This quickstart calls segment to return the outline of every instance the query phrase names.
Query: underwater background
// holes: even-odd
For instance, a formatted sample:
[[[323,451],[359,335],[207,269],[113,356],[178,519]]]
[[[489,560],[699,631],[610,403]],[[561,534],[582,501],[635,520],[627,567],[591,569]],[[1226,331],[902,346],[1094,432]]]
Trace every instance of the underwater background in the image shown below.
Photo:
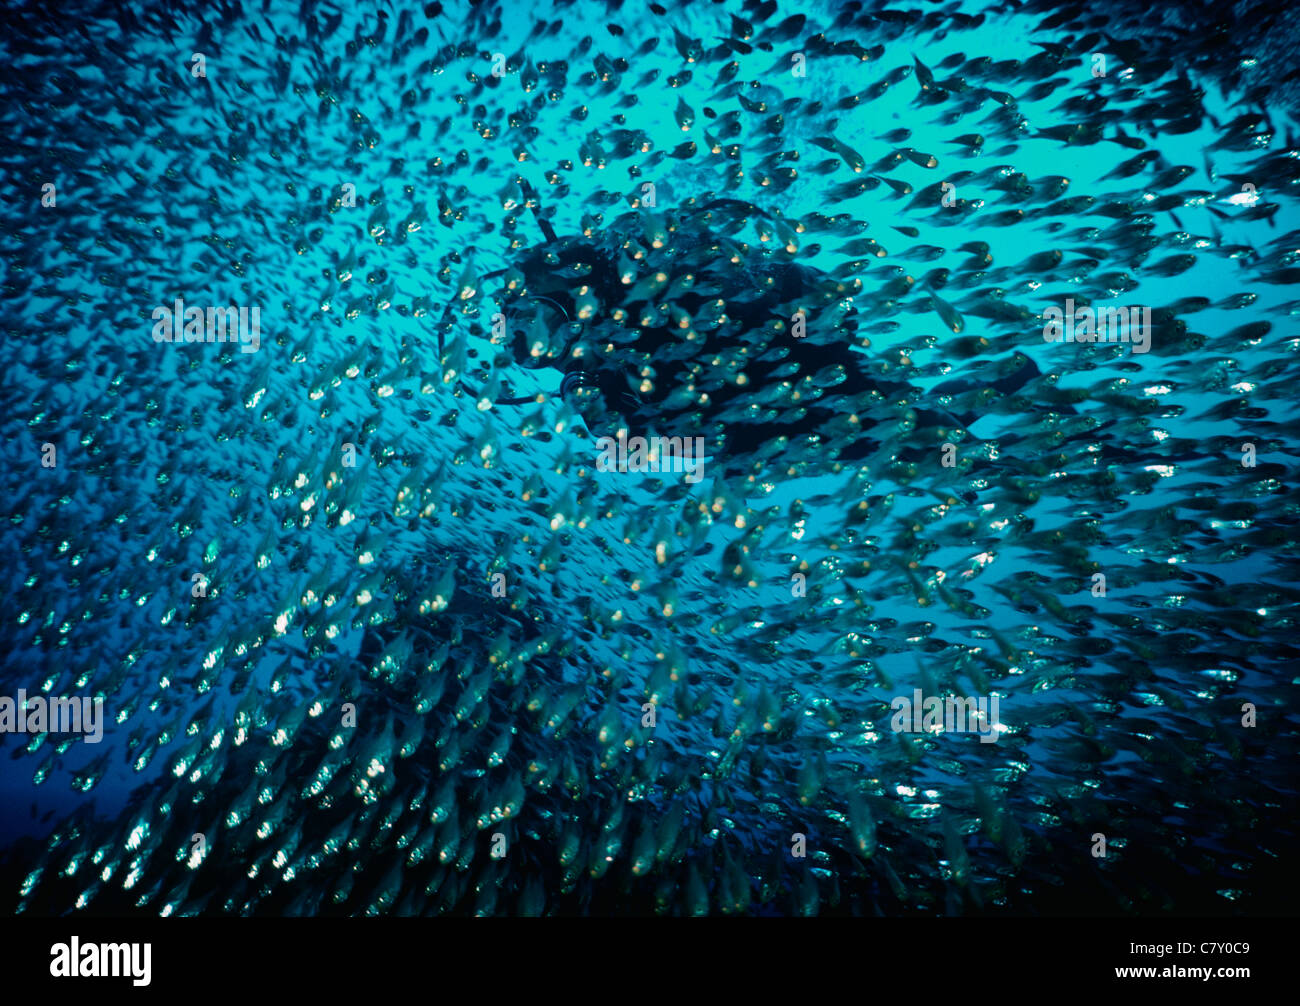
[[[0,904],[8,914],[1255,914],[1289,911],[1296,840],[1298,189],[1295,16],[1282,4],[858,3],[287,4],[7,6],[0,47],[5,449],[0,696],[103,697],[103,735],[0,732]],[[618,328],[638,336],[640,392],[675,402],[662,434],[710,440],[702,475],[598,470],[596,440],[548,367],[573,334],[622,349]],[[624,252],[626,305],[591,300],[580,319],[531,313],[522,357],[493,331],[536,277],[510,268],[550,242],[547,230]],[[844,390],[845,369],[780,369],[796,337],[782,325],[728,329],[776,262],[815,269],[835,290],[808,318],[810,345],[848,348],[905,395]],[[1150,308],[1150,348],[1046,341],[1045,310],[1074,304]],[[895,730],[893,702],[922,693],[999,701],[997,742],[955,729]],[[257,308],[258,343],[159,341],[157,312],[176,303]],[[709,277],[713,316],[676,306],[685,275]],[[754,420],[792,433],[741,448],[727,432]],[[694,383],[655,389],[665,359],[696,367]],[[730,339],[734,349],[703,352],[696,331]]]

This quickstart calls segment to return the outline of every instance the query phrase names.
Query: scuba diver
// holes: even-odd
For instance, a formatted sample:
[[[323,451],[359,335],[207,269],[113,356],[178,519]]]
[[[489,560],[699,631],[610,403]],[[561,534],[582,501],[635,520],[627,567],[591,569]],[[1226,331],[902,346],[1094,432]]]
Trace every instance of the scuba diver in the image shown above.
[[[863,352],[854,298],[862,282],[842,280],[794,260],[789,254],[741,244],[732,239],[753,218],[770,219],[761,209],[736,199],[689,200],[673,213],[629,212],[587,235],[559,238],[537,210],[532,188],[521,183],[547,240],[525,251],[513,266],[487,275],[505,280],[506,345],[517,366],[556,370],[561,394],[595,437],[637,436],[702,437],[710,453],[731,471],[753,475],[792,444],[801,444],[800,457],[855,462],[898,440],[902,399],[912,407],[916,427],[946,433],[969,426],[978,416],[910,405],[923,393],[909,382],[891,376]],[[990,386],[1010,395],[1039,374],[1031,361]],[[930,396],[978,391],[983,385],[957,381],[938,386]],[[897,455],[903,458],[918,448],[895,443]],[[534,397],[498,399],[497,404],[524,404]]]

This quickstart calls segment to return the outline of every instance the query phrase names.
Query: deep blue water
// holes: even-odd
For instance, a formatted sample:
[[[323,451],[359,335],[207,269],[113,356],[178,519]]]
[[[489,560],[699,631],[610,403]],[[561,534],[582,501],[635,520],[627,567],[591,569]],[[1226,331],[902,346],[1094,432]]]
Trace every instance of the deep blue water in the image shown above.
[[[970,3],[861,6],[690,3],[657,12],[643,5],[226,6],[185,11],[74,4],[58,18],[12,9],[4,42],[4,403],[6,604],[0,695],[104,696],[104,742],[0,733],[4,904],[30,912],[205,913],[1246,913],[1276,910],[1295,836],[1297,156],[1293,97],[1281,57],[1251,61],[1257,39],[1153,27],[1135,10],[1069,12]],[[658,434],[710,439],[702,476],[596,471],[595,430],[563,402],[561,345],[577,333],[595,356],[636,368]],[[576,328],[501,289],[530,248],[571,246],[579,237],[611,247],[634,241],[660,321],[642,328],[606,296]],[[762,275],[793,262],[841,289],[811,321],[807,346],[847,355],[849,377],[813,370],[788,332],[708,322],[669,282],[691,272],[736,320],[762,295]],[[1044,310],[1066,301],[1152,310],[1151,350],[1044,341]],[[1000,700],[1001,738],[895,732],[890,703],[914,691]],[[178,300],[258,309],[258,346],[156,341],[154,311]],[[498,309],[551,339],[555,368],[489,335]],[[680,377],[680,361],[744,393],[725,408]],[[971,415],[964,434],[917,419],[916,409]],[[868,403],[854,373],[911,387]],[[1023,365],[1038,375],[1011,390],[976,393]],[[580,287],[559,265],[527,284]],[[765,409],[761,458],[742,433]]]

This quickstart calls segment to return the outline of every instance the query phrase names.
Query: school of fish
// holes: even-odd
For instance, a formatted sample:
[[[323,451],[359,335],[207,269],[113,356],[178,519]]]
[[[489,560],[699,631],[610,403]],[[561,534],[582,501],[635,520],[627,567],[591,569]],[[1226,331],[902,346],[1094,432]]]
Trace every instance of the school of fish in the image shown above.
[[[31,830],[0,851],[5,912],[178,915],[965,914],[1073,911],[1234,913],[1267,909],[1297,845],[1298,422],[1300,145],[1283,76],[1248,50],[1215,60],[1212,37],[1125,23],[1083,3],[611,3],[301,4],[256,6],[69,3],[54,14],[15,11],[1,46],[5,349],[0,422],[6,449],[1,693],[104,696],[104,743],[45,733],[0,736],[0,763]],[[492,323],[537,282],[517,264],[548,244],[547,231],[609,242],[627,298],[603,303],[580,273],[564,276],[577,317],[529,316],[532,363],[661,327],[672,334],[629,365],[684,418],[666,434],[709,438],[704,478],[596,471],[592,432],[559,393],[559,377],[515,357]],[[807,311],[809,345],[848,345],[894,394],[843,390],[843,367],[795,367],[788,325],[727,329],[776,263],[804,263],[825,278],[812,302],[777,302],[776,315]],[[156,340],[153,310],[176,301],[260,307],[260,345]],[[893,730],[891,700],[923,693],[1000,698],[1000,736]],[[1149,305],[1151,348],[1044,340],[1045,307]],[[728,449],[735,423],[794,428],[821,408],[820,430]],[[1033,361],[1036,376],[1009,394],[995,386]],[[977,422],[920,421],[927,409]]]

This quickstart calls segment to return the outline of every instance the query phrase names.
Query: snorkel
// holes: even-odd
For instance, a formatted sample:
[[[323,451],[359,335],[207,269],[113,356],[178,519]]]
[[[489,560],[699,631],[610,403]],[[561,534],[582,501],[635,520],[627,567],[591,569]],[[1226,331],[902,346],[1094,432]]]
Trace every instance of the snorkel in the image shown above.
[[[548,246],[557,243],[557,236],[552,225],[541,215],[536,193],[531,184],[526,179],[518,178],[518,182],[537,223],[546,239]],[[445,340],[446,334],[452,327],[452,316],[455,300],[448,302],[436,326],[440,359],[446,356]],[[571,321],[568,311],[553,299],[545,296],[526,294],[516,299],[537,301],[548,304],[562,315],[566,323]],[[537,394],[498,398],[494,400],[493,405],[515,406],[536,403]],[[518,352],[526,344],[526,332],[517,328],[511,334],[516,360],[527,359],[529,354]],[[481,396],[458,378],[456,385],[461,392],[476,399]],[[486,280],[501,277],[512,270],[508,268],[501,268],[485,274],[481,279]],[[576,338],[576,334],[565,347],[566,354]],[[535,366],[545,366],[542,361]]]
[[[610,424],[627,425],[642,404],[627,376],[612,368],[595,366],[590,355],[574,350],[584,333],[581,318],[575,324],[576,307],[563,281],[547,282],[547,270],[557,271],[569,260],[604,260],[605,254],[595,242],[560,240],[550,222],[541,214],[536,192],[526,179],[517,180],[546,242],[527,253],[520,265],[485,273],[483,281],[513,273],[524,280],[521,292],[513,291],[514,282],[506,286],[511,308],[527,303],[536,309],[532,324],[508,320],[505,338],[515,362],[526,369],[556,368],[564,371],[558,393],[585,422],[591,433]],[[452,329],[453,300],[446,307],[437,325],[439,355],[444,357],[446,333]],[[493,405],[514,406],[537,403],[538,394],[496,398]],[[475,399],[481,396],[462,380],[456,380],[457,389]],[[607,283],[614,280],[612,265],[607,265],[601,278]],[[567,327],[562,344],[554,337]]]

